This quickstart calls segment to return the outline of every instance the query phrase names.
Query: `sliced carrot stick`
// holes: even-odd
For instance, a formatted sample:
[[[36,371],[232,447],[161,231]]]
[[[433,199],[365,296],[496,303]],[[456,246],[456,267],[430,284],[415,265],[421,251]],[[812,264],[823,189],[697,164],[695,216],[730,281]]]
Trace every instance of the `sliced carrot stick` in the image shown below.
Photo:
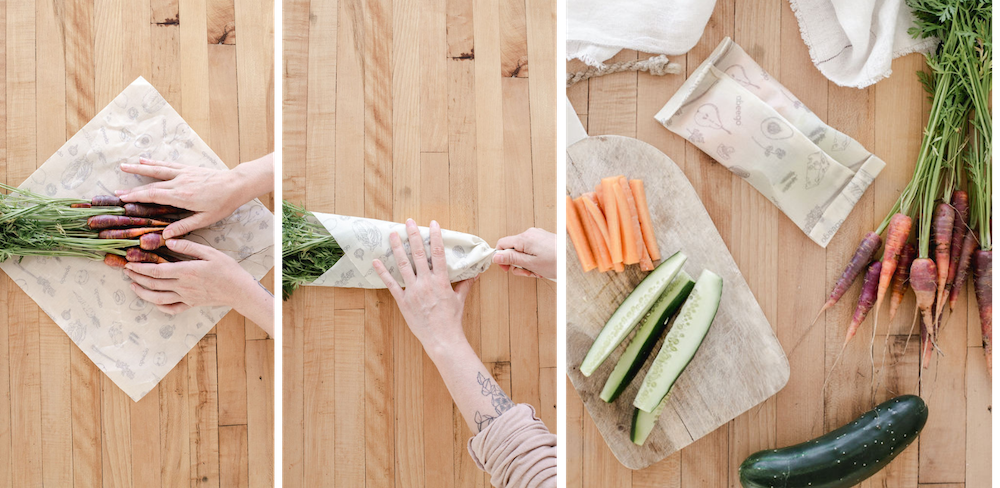
[[[602,185],[599,181],[595,187],[594,198],[595,202],[602,211],[604,210],[603,195]]]
[[[617,180],[617,176],[602,179],[603,205],[604,215],[607,222],[609,248],[613,263],[623,263],[623,253],[620,224],[617,206],[617,200],[614,193],[614,185]]]
[[[619,184],[626,198],[628,212],[626,221],[633,230],[635,241],[635,246],[638,253],[639,261],[641,269],[645,270],[646,265],[643,263],[643,259],[648,259],[649,255],[646,249],[638,216],[637,206],[628,181],[625,177],[620,177],[618,184]],[[649,260],[649,267],[653,263]]]
[[[596,203],[594,200],[597,196],[593,193],[587,193],[582,196],[584,204],[588,212],[592,217],[600,232],[610,252],[610,233],[603,212],[598,208]]]
[[[579,260],[584,272],[588,272],[597,267],[596,261],[588,240],[583,229],[583,225],[572,198],[566,195],[566,212],[567,232],[572,242]]]
[[[655,261],[661,259],[661,257],[648,208],[644,184],[641,179],[634,179],[629,181],[629,185],[635,201],[644,242],[651,260]]]
[[[628,203],[619,180],[615,180],[612,185],[617,212],[618,220],[622,243],[623,263],[624,265],[638,264],[641,254],[637,242],[638,240],[635,234],[635,229],[631,222],[631,216]]]
[[[601,272],[605,272],[610,271],[613,267],[606,241],[602,235],[592,215],[587,210],[585,206],[585,202],[589,202],[593,205],[586,197],[579,197],[573,201],[577,211],[581,218],[583,227],[588,239],[590,247],[594,250],[597,260],[597,269]]]

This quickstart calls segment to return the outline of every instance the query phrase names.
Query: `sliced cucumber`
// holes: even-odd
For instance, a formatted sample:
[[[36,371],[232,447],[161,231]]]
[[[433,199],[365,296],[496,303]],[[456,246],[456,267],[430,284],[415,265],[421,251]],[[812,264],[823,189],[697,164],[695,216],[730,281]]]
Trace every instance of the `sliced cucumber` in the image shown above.
[[[616,310],[601,331],[581,364],[580,369],[583,375],[589,377],[607,358],[612,352],[633,329],[640,319],[645,315],[685,263],[687,258],[684,254],[677,252],[658,266],[644,278]]]
[[[675,382],[694,356],[708,332],[717,312],[721,298],[723,284],[721,276],[705,269],[701,274],[668,333],[659,352],[643,380],[633,405],[646,412],[652,412],[670,391]]]
[[[636,408],[634,414],[630,437],[633,443],[637,445],[642,446],[653,429],[658,418],[664,409],[669,397],[664,397],[652,412],[646,412],[640,409]]]
[[[606,402],[611,403],[625,390],[645,363],[656,343],[663,333],[671,316],[675,313],[687,297],[694,285],[694,281],[687,273],[682,270],[657,300],[646,315],[636,334],[626,348],[606,382],[600,398]]]

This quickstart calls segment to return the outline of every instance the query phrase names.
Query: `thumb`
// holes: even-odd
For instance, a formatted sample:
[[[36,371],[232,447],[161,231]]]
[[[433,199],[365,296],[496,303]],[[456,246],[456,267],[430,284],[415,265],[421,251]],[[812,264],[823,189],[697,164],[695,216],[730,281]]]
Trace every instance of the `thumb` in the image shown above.
[[[531,260],[533,256],[516,251],[512,249],[508,249],[504,250],[498,251],[493,255],[493,263],[504,266],[514,266],[520,268],[530,269]]]
[[[170,224],[165,228],[162,234],[165,239],[175,238],[189,233],[200,228],[204,227],[210,223],[204,222],[206,213],[199,212],[186,218]]]
[[[212,247],[196,243],[186,239],[168,239],[166,242],[168,248],[172,251],[199,259],[204,260],[209,260],[215,256],[216,250]]]

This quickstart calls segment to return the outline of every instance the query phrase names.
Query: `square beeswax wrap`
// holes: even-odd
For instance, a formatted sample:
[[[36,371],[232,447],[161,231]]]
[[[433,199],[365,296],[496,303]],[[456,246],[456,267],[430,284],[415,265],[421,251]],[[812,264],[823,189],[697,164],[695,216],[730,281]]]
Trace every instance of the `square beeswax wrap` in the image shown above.
[[[0,264],[0,268],[45,312],[98,367],[136,402],[146,395],[230,309],[226,307],[200,307],[172,316],[163,313],[134,294],[129,287],[130,280],[121,270],[85,258],[15,257]],[[140,77],[126,88],[28,178],[20,187],[48,196],[90,199],[99,194],[113,194],[116,189],[135,187],[153,180],[121,172],[120,163],[137,163],[140,157],[222,169],[227,167],[149,82]],[[214,247],[232,257],[257,279],[262,278],[274,264],[273,234],[274,216],[263,204],[254,199],[223,220],[188,235],[187,239]]]

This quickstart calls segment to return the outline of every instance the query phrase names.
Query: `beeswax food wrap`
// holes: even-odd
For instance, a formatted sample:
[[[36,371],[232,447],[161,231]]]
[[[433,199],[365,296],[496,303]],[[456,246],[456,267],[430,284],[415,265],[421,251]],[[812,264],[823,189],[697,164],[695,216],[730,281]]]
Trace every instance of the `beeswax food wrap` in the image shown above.
[[[392,232],[398,233],[408,256],[412,259],[405,224],[373,219],[312,212],[313,216],[327,229],[337,242],[344,254],[338,262],[310,285],[356,288],[382,289],[386,288],[372,265],[373,259],[381,259],[401,287],[403,282],[392,253],[389,238]],[[472,278],[489,268],[495,251],[483,239],[469,234],[441,229],[450,281],[456,282]],[[430,265],[429,232],[428,227],[419,227],[427,253],[428,264]]]
[[[129,278],[121,271],[97,261],[79,258],[26,257],[21,260],[7,259],[0,267],[71,339],[111,380],[136,402],[146,395],[230,309],[226,307],[194,308],[173,316],[163,313],[131,292]],[[227,167],[209,147],[147,81],[140,77],[126,88],[28,178],[20,187],[48,196],[86,198],[144,184],[153,180],[121,172],[118,165],[124,162],[138,163],[140,157],[222,169]],[[258,200],[243,205],[228,218],[186,236],[192,241],[212,246],[237,260],[244,269],[259,280],[273,265],[273,215]]]
[[[827,125],[761,67],[730,39],[726,38],[712,54],[685,82],[679,90],[654,117],[664,126],[694,144],[738,176],[746,180],[780,209],[815,242],[825,248],[868,186],[886,164],[848,136]]]

